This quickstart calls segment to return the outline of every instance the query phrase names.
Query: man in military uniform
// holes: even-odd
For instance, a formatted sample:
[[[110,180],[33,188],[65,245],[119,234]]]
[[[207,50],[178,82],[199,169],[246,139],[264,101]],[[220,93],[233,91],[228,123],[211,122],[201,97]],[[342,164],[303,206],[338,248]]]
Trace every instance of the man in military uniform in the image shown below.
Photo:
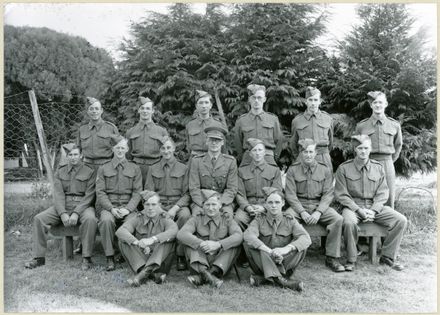
[[[107,121],[105,121],[101,118],[103,111],[101,103],[96,99],[91,97],[87,97],[87,114],[90,119],[88,123],[80,126],[76,143],[81,148],[85,163],[96,171],[98,167],[110,161],[113,155],[111,141],[111,137],[119,134],[117,127],[113,124]]]
[[[403,266],[395,261],[407,222],[406,217],[389,207],[384,205],[388,198],[388,188],[386,182],[383,166],[378,162],[369,158],[371,150],[371,139],[366,135],[357,135],[352,137],[356,155],[354,159],[341,164],[336,172],[335,196],[337,201],[344,207],[342,214],[344,219],[343,228],[343,232],[347,254],[347,262],[344,268],[348,271],[354,270],[357,256],[358,226],[358,222],[373,222],[387,227],[388,233],[383,243],[381,251],[380,263],[387,265],[396,270],[403,270]]]
[[[359,122],[356,127],[356,134],[364,134],[369,136],[372,142],[372,149],[370,158],[379,162],[384,168],[387,185],[389,189],[389,197],[386,204],[394,209],[395,187],[395,174],[394,163],[399,157],[402,147],[402,134],[399,122],[385,115],[385,110],[388,105],[386,95],[382,92],[373,91],[368,93],[368,99],[372,112],[372,116]]]
[[[128,147],[127,140],[120,136],[111,138],[114,144],[113,150],[114,154],[113,159],[99,168],[96,180],[96,198],[97,196],[96,208],[99,219],[98,225],[105,254],[107,258],[107,271],[111,271],[115,269],[114,254],[114,241],[116,226],[126,221],[137,214],[137,207],[141,198],[139,194],[142,190],[142,178],[140,168],[135,164],[128,161],[125,156],[128,151]]]
[[[173,141],[170,137],[166,136],[160,140],[162,144],[160,150],[162,158],[159,162],[151,166],[148,171],[145,184],[145,189],[157,192],[159,194],[162,208],[167,211],[169,216],[176,221],[179,230],[186,222],[190,218],[191,214],[189,207],[190,201],[190,197],[188,189],[188,167],[184,164],[177,161],[174,155],[175,149],[175,145]],[[181,244],[177,244],[176,248],[177,262],[177,270],[186,270],[186,263],[184,257],[184,252]]]
[[[177,239],[185,245],[185,253],[189,263],[192,274],[187,279],[196,287],[204,283],[208,283],[214,287],[219,288],[223,282],[220,278],[226,274],[234,262],[240,250],[239,246],[242,242],[242,232],[237,224],[229,213],[220,211],[222,205],[221,200],[222,196],[217,191],[202,189],[201,194],[204,200],[203,205],[203,212],[189,219],[177,234]]]
[[[206,134],[204,129],[211,126],[224,126],[221,122],[210,115],[210,111],[212,107],[212,97],[209,93],[200,90],[196,90],[196,94],[195,98],[196,102],[196,117],[187,123],[185,130],[186,138],[186,144],[187,150],[191,157],[202,154],[208,151],[208,148],[206,144]],[[225,147],[223,147],[222,152],[226,153]]]
[[[146,175],[149,167],[159,161],[160,155],[161,140],[163,137],[168,135],[168,133],[164,128],[157,125],[153,122],[152,117],[154,113],[154,103],[148,98],[140,96],[138,100],[138,112],[140,116],[140,119],[138,123],[127,131],[126,136],[129,142],[129,156],[131,156],[133,162],[139,166],[142,172],[142,183],[145,184]]]
[[[80,237],[83,245],[82,256],[83,256],[82,267],[83,271],[89,269],[92,263],[91,259],[95,238],[97,226],[97,220],[95,216],[95,211],[92,205],[95,194],[95,177],[93,168],[88,166],[83,163],[80,148],[72,144],[68,144],[63,146],[67,153],[68,163],[60,166],[54,177],[54,206],[51,207],[35,216],[33,222],[33,249],[34,259],[24,265],[31,269],[45,264],[45,255],[47,247],[47,227],[62,224],[66,227],[79,225]]]
[[[303,290],[304,286],[303,282],[293,278],[296,269],[305,257],[307,248],[311,245],[311,238],[301,225],[289,214],[281,212],[284,205],[284,197],[281,191],[272,187],[264,187],[263,190],[266,195],[266,213],[260,213],[250,224],[248,228],[244,233],[244,247],[253,273],[250,278],[250,285],[255,286],[266,283],[273,283],[281,287],[299,291]]]
[[[265,159],[270,164],[276,166],[276,160],[278,159],[282,149],[283,137],[278,117],[263,110],[263,106],[266,100],[266,88],[261,85],[252,84],[247,87],[249,94],[249,101],[251,108],[249,112],[241,116],[236,122],[234,143],[238,158],[241,162],[240,166],[250,164],[252,160],[249,154],[250,149],[246,139],[250,138],[256,138],[262,140],[266,149]]]
[[[178,229],[177,224],[164,213],[161,208],[159,195],[155,192],[146,190],[140,193],[143,199],[143,210],[136,216],[128,220],[115,232],[119,240],[119,247],[122,254],[132,269],[137,274],[132,278],[128,279],[128,283],[132,286],[137,287],[145,280],[152,277],[156,283],[160,284],[164,282],[167,274],[169,273],[173,257],[175,242],[174,242]]]
[[[266,211],[264,207],[265,197],[262,187],[274,187],[282,191],[282,184],[281,173],[278,167],[268,164],[265,159],[265,147],[262,140],[253,138],[248,138],[247,141],[249,150],[249,154],[253,161],[249,165],[241,166],[238,170],[238,192],[236,198],[237,203],[239,207],[235,213],[235,219],[242,229],[244,231],[252,219],[258,214]]]
[[[333,200],[333,191],[332,174],[326,165],[315,160],[316,154],[316,143],[311,139],[303,139],[298,142],[301,149],[300,155],[296,162],[288,169],[286,177],[286,199],[290,208],[286,210],[302,223],[309,225],[320,224],[327,228],[328,233],[326,243],[326,265],[335,272],[342,272],[346,269],[339,263],[343,217],[329,206]]]
[[[316,144],[316,159],[317,161],[325,164],[333,175],[333,168],[329,152],[331,152],[333,140],[333,128],[332,117],[327,113],[319,109],[321,102],[321,94],[319,90],[313,87],[307,87],[306,92],[306,102],[307,108],[305,112],[297,116],[292,120],[291,129],[291,148],[293,159],[294,161],[299,155],[300,147],[298,144],[299,140],[307,138],[309,139],[313,139]]]
[[[204,129],[207,136],[206,143],[208,147],[208,152],[194,157],[191,161],[189,180],[189,190],[193,203],[191,206],[192,211],[192,215],[196,215],[202,211],[203,203],[203,199],[201,193],[201,189],[209,189],[217,191],[221,194],[222,211],[229,212],[232,217],[234,208],[233,203],[238,187],[237,166],[235,158],[229,155],[221,153],[221,148],[224,143],[224,137],[228,131],[222,126],[211,126]]]

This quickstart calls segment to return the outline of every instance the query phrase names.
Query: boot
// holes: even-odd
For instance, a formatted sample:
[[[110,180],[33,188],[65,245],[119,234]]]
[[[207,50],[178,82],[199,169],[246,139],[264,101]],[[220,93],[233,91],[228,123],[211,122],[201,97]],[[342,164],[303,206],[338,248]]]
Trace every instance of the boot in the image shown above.
[[[83,257],[82,261],[81,268],[83,271],[89,270],[93,264],[92,259],[91,261],[91,257]]]
[[[275,277],[274,280],[275,284],[283,288],[288,288],[292,290],[296,290],[296,291],[300,292],[304,290],[304,284],[302,281],[296,280],[289,280],[283,277]]]
[[[216,288],[220,288],[223,283],[224,282],[213,275],[207,270],[206,269],[201,272],[201,273],[205,281],[211,285],[211,286]]]
[[[335,272],[344,272],[345,270],[344,266],[339,262],[338,258],[330,257],[332,256],[327,256],[325,261],[325,265]]]
[[[177,260],[176,267],[177,271],[182,271],[187,269],[187,264],[185,258],[186,257],[181,256],[177,256]]]
[[[33,269],[43,265],[45,265],[45,257],[37,257],[35,258],[34,258],[30,261],[26,263],[25,264],[25,268],[29,269]]]
[[[151,266],[147,266],[143,268],[142,267],[141,271],[137,273],[134,277],[127,280],[128,284],[133,287],[139,287],[144,281],[144,280],[148,278],[152,271],[150,267]]]
[[[114,256],[107,256],[107,264],[106,271],[111,271],[115,270],[115,263]]]

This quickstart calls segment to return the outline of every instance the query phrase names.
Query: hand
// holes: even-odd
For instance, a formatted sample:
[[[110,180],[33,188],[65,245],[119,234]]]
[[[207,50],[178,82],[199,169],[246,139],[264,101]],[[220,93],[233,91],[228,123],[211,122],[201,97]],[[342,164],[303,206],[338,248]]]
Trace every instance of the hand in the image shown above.
[[[262,213],[264,213],[266,210],[263,206],[259,205],[254,205],[253,207],[255,215]]]
[[[365,210],[367,209],[361,208],[360,208],[356,211],[359,216],[363,221],[367,219],[367,216]]]
[[[254,208],[254,206],[250,205],[245,207],[247,208],[245,209],[251,217],[255,216],[256,214]]]
[[[275,262],[276,264],[280,264],[283,260],[283,256],[281,255],[279,249],[281,248],[275,248],[274,250],[273,248],[270,254],[270,255]]]
[[[63,213],[61,216],[61,220],[64,226],[66,227],[70,226],[70,220],[69,220],[70,218],[68,214],[67,213]]]
[[[69,225],[72,226],[76,226],[78,221],[79,216],[78,215],[77,213],[72,213],[70,216],[69,221]]]
[[[139,246],[142,248],[144,248],[154,245],[155,242],[153,238],[151,237],[149,238],[144,238],[139,241]]]
[[[365,209],[366,219],[365,218],[364,222],[373,222],[375,217],[375,213],[374,211],[369,209]]]
[[[219,248],[220,250],[221,245],[219,242],[207,240],[205,241],[203,241],[200,245],[201,250],[207,254],[211,254],[215,253]]]
[[[143,249],[143,253],[146,255],[148,255],[152,252],[151,251],[150,247],[146,247]]]
[[[124,208],[120,208],[119,211],[121,218],[123,218],[129,214],[130,212],[128,209]]]
[[[175,217],[177,213],[180,208],[180,207],[176,205],[172,207],[168,210],[168,214],[171,219],[174,220]]]
[[[321,212],[317,211],[314,211],[309,217],[309,224],[317,224],[321,216]]]
[[[122,218],[120,212],[121,211],[117,208],[113,208],[112,207],[111,212],[115,218],[120,219]]]
[[[300,214],[300,215],[302,219],[307,225],[312,224],[310,223],[311,217],[310,219],[311,215],[306,211],[302,211]]]

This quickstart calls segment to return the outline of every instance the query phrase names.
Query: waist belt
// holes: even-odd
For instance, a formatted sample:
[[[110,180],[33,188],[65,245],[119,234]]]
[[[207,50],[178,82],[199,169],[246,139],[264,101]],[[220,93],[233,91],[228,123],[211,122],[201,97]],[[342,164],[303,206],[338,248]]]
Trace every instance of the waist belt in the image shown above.
[[[159,157],[155,158],[139,157],[133,157],[133,162],[137,164],[144,164],[151,165],[155,163],[160,159]]]
[[[320,199],[318,198],[310,198],[302,197],[298,197],[298,200],[301,201],[307,201],[320,202]]]
[[[110,197],[117,198],[126,198],[130,199],[132,195],[130,194],[110,194],[112,193],[106,195],[109,197],[110,199]]]
[[[65,198],[66,201],[81,201],[84,197],[84,196],[68,195],[66,195]]]
[[[371,206],[373,203],[373,199],[361,198],[353,198],[353,201],[359,206]]]
[[[111,161],[111,158],[105,158],[93,159],[84,157],[83,161],[86,163],[101,165],[107,163],[107,162]]]
[[[374,153],[370,154],[370,159],[376,160],[379,161],[388,160],[392,160],[392,156],[391,154],[381,153]]]

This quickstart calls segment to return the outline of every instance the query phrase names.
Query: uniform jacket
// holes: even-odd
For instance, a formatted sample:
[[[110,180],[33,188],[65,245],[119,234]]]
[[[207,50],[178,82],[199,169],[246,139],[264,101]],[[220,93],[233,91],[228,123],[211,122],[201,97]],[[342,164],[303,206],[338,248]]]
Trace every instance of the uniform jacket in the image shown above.
[[[76,142],[79,147],[81,147],[83,156],[90,159],[108,159],[112,158],[113,154],[112,148],[113,146],[111,142],[111,136],[118,135],[119,133],[117,127],[113,124],[107,121],[101,119],[95,124],[93,124],[92,121],[84,125],[80,126]]]
[[[127,131],[126,136],[129,142],[130,151],[128,156],[131,157],[156,159],[160,159],[160,148],[162,144],[161,140],[163,137],[168,135],[168,132],[163,128],[157,125],[153,122],[146,124],[140,121],[135,126],[131,128]]]
[[[188,122],[185,129],[186,143],[187,150],[190,154],[192,151],[208,151],[206,144],[206,135],[204,131],[205,127],[216,126],[223,126],[223,124],[217,119],[210,116],[210,117],[206,119],[202,119],[199,117],[197,117]]]

